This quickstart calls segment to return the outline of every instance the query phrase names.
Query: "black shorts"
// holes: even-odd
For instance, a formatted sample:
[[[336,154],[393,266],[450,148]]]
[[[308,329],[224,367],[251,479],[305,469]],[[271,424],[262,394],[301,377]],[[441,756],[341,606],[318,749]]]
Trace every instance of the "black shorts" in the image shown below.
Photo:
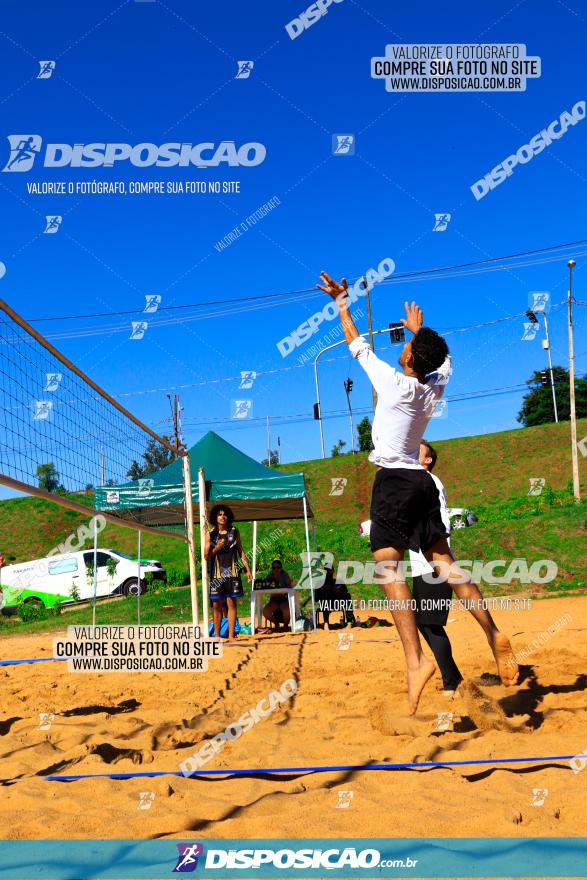
[[[425,551],[441,537],[447,537],[447,532],[441,518],[439,493],[435,483],[430,474],[424,469],[392,468],[383,468],[377,471],[372,491],[370,541],[372,551],[390,547]]]
[[[210,579],[210,599],[214,601],[226,598],[241,598],[243,595],[243,588],[240,576],[221,576]]]

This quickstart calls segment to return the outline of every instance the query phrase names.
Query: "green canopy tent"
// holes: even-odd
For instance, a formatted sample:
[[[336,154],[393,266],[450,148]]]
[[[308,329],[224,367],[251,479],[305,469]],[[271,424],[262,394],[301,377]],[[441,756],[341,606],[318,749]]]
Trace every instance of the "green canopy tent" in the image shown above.
[[[306,549],[310,560],[309,519],[314,520],[307,493],[303,473],[285,473],[275,471],[259,463],[226,441],[211,430],[183,456],[162,469],[145,478],[119,485],[97,487],[95,491],[95,507],[138,524],[173,529],[184,526],[191,507],[197,503],[200,513],[200,529],[202,552],[204,539],[206,514],[216,503],[225,502],[232,508],[236,521],[253,521],[253,575],[256,574],[257,521],[303,518],[305,523]],[[208,628],[207,568],[202,557],[202,594],[204,614],[204,627]],[[315,629],[314,595],[311,566],[308,566]],[[192,480],[190,473],[192,468],[198,469],[198,480]],[[191,493],[185,492],[188,481],[191,486]]]

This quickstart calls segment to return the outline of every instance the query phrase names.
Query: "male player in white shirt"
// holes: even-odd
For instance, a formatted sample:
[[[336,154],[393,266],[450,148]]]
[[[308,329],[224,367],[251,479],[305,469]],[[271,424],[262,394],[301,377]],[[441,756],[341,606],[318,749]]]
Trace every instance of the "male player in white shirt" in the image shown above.
[[[470,577],[455,564],[440,513],[439,495],[434,481],[418,460],[420,443],[435,406],[442,395],[452,368],[446,341],[434,331],[423,326],[423,313],[415,303],[405,305],[407,318],[401,323],[415,335],[404,347],[399,360],[401,372],[378,358],[358,332],[350,314],[346,278],[339,284],[322,270],[319,288],[337,302],[342,328],[351,353],[365,370],[378,396],[372,431],[374,449],[368,458],[378,467],[372,493],[370,543],[376,562],[386,564],[382,582],[386,595],[395,606],[392,615],[401,639],[406,659],[409,711],[415,715],[422,690],[435,671],[435,665],[423,654],[409,591],[400,565],[407,549],[421,550],[437,572],[447,579],[458,598],[464,602],[484,631],[497,663],[499,675],[504,685],[514,685],[518,679],[518,667],[509,640],[497,628],[490,613],[484,608],[481,593]]]

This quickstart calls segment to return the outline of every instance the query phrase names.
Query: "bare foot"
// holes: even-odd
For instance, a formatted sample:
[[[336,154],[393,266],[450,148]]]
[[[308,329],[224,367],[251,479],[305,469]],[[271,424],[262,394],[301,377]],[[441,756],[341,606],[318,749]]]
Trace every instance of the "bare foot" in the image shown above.
[[[419,667],[412,669],[408,668],[407,677],[408,675],[408,692],[409,714],[412,715],[416,713],[420,696],[428,680],[435,674],[436,666],[422,654],[420,661]]]
[[[506,686],[510,686],[514,685],[518,682],[519,668],[509,640],[504,634],[498,632],[490,642],[490,646],[496,660],[498,672],[502,683]]]

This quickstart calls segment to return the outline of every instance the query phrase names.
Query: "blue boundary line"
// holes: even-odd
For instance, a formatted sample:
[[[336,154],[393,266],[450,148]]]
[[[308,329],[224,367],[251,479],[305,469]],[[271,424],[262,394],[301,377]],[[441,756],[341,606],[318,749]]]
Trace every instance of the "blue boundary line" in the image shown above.
[[[179,771],[147,771],[131,773],[117,773],[66,775],[54,775],[41,777],[47,781],[73,781],[98,778],[126,779],[139,778],[153,778],[169,776],[192,778],[203,776],[256,776],[268,774],[335,772],[392,770],[443,767],[493,765],[516,763],[531,763],[570,760],[576,755],[558,755],[552,756],[521,758],[479,759],[460,761],[396,763],[320,766],[263,768],[239,769],[205,770],[195,771],[187,776]],[[25,777],[9,781],[17,782],[36,777]]]
[[[5,666],[26,664],[33,663],[45,662],[58,661],[63,661],[74,658],[65,658],[48,657],[46,658],[33,658],[29,659],[9,660],[0,660],[0,666]]]

